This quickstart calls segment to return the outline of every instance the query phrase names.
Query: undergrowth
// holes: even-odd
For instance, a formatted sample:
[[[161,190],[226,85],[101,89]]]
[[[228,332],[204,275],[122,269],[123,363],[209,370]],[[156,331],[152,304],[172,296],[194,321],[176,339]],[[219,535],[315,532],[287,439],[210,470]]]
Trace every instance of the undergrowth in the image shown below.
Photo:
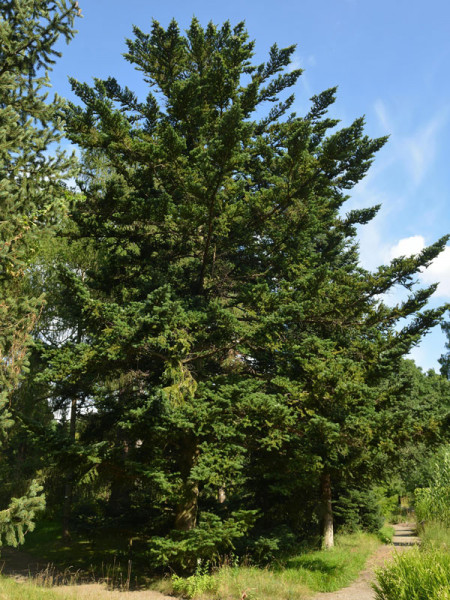
[[[376,600],[450,600],[450,553],[440,550],[414,548],[406,552],[397,555],[392,563],[377,572],[377,582],[373,585],[376,595]]]
[[[352,582],[363,568],[368,557],[379,544],[377,536],[359,533],[337,536],[336,546],[330,550],[305,552],[289,558],[270,567],[262,568],[254,566],[225,566],[210,574],[204,569],[198,569],[195,575],[184,579],[175,575],[172,579],[172,591],[187,598],[202,599],[233,600],[237,598],[245,597],[249,600],[288,600],[292,598],[299,600],[310,596],[311,592],[325,592],[336,591]]]
[[[430,522],[421,528],[421,546],[396,555],[392,563],[377,572],[377,580],[373,587],[376,593],[376,600],[450,600],[450,530],[443,523]]]

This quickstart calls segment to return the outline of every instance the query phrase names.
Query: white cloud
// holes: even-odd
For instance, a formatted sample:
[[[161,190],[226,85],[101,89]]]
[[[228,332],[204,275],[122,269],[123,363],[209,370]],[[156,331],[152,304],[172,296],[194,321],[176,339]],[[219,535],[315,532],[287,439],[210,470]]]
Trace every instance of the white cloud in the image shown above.
[[[374,104],[374,109],[377,117],[381,125],[386,131],[391,132],[392,128],[390,121],[387,114],[387,110],[382,100],[378,99]]]
[[[450,298],[450,246],[446,246],[443,252],[435,259],[427,270],[421,275],[425,283],[432,283],[439,282],[439,285],[434,295],[438,297],[445,297]]]
[[[439,283],[438,287],[433,297],[450,298],[450,246],[446,246],[442,252],[435,258],[427,269],[424,269],[420,276],[421,281],[426,285],[434,283]],[[389,255],[390,259],[402,256],[409,256],[417,254],[423,250],[426,246],[424,237],[420,235],[413,236],[401,239],[397,244],[390,248]]]
[[[424,249],[425,245],[425,241],[422,235],[416,235],[410,237],[401,239],[396,245],[390,248],[389,255],[390,259],[391,259],[403,256],[408,256],[415,255],[419,253]]]
[[[304,67],[303,61],[302,61],[300,56],[299,55],[295,53],[292,57],[291,61],[288,67],[288,71],[291,72],[298,69],[303,69]]]

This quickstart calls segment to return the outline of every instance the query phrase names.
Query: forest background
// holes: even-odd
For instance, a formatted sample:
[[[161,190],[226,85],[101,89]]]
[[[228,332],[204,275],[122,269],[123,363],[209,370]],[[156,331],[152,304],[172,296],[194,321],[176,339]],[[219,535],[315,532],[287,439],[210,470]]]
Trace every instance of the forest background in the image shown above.
[[[77,100],[69,106],[37,100],[39,70],[47,64],[54,39],[40,31],[50,14],[36,12],[24,34],[24,19],[12,3],[4,3],[13,31],[3,47],[4,173],[3,206],[11,218],[2,221],[2,353],[4,450],[2,461],[4,505],[11,496],[21,496],[1,515],[7,542],[14,544],[42,504],[39,482],[47,489],[47,514],[61,519],[65,539],[82,526],[94,536],[112,528],[140,545],[153,568],[174,566],[191,571],[199,558],[209,559],[231,549],[261,561],[321,532],[324,547],[332,546],[334,526],[376,529],[381,525],[383,500],[426,483],[428,458],[447,442],[449,390],[447,380],[432,372],[425,375],[404,357],[443,316],[447,307],[424,308],[437,287],[416,286],[422,268],[445,264],[447,237],[368,272],[360,264],[356,231],[374,219],[377,207],[351,207],[347,193],[360,183],[386,138],[367,138],[362,118],[343,125],[326,112],[335,104],[335,88],[314,95],[303,117],[290,116],[296,99],[288,93],[301,77],[293,47],[271,49],[266,64],[257,62],[243,24],[204,27],[194,18],[185,37],[173,21],[166,29],[153,22],[149,33],[135,29],[125,58],[142,72],[154,93],[140,99],[112,78],[89,84],[70,81]],[[24,1],[23,6],[55,10],[50,30],[71,37],[71,20],[79,11],[77,6]],[[48,123],[64,123],[66,136],[78,149],[81,164],[51,155],[52,133]],[[35,40],[24,54],[23,39]],[[72,171],[77,188],[66,184]]]

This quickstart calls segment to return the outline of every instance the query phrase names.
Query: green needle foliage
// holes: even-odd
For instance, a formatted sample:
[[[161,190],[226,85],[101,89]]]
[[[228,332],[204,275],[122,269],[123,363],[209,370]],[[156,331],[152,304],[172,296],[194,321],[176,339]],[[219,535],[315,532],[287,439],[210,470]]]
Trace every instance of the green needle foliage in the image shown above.
[[[84,169],[79,184],[82,196],[73,208],[70,238],[77,248],[96,249],[96,262],[82,272],[67,263],[58,283],[77,310],[83,327],[79,338],[68,346],[49,345],[44,351],[48,367],[45,375],[56,389],[68,383],[96,406],[83,420],[78,444],[97,444],[98,480],[107,500],[103,509],[112,519],[139,520],[139,534],[151,538],[150,553],[153,561],[193,570],[197,558],[210,559],[238,544],[256,523],[262,545],[274,549],[287,543],[291,531],[306,532],[310,523],[322,521],[325,546],[332,545],[334,491],[357,486],[373,473],[384,412],[388,410],[389,378],[423,333],[440,321],[444,309],[424,309],[436,286],[415,290],[415,274],[437,256],[447,242],[445,237],[414,257],[401,257],[371,273],[360,268],[355,229],[373,219],[379,207],[343,212],[349,191],[363,178],[386,139],[368,139],[361,117],[342,130],[326,113],[335,100],[335,88],[313,97],[309,113],[301,117],[290,112],[294,99],[291,91],[302,72],[288,69],[295,47],[271,48],[267,63],[253,64],[253,48],[243,24],[202,27],[195,18],[184,36],[174,21],[165,29],[155,21],[148,35],[136,27],[125,57],[141,73],[149,91],[144,100],[112,78],[96,79],[93,86],[72,80],[72,88],[84,106],[70,105],[66,113],[68,137],[84,152]],[[409,290],[408,299],[392,308],[380,298],[397,285]]]
[[[48,72],[59,53],[53,47],[61,35],[68,41],[73,37],[73,23],[77,10],[75,2],[34,0],[1,0],[0,5],[0,285],[0,434],[3,443],[7,431],[13,424],[11,399],[13,391],[17,388],[26,369],[29,335],[36,324],[42,304],[41,299],[28,292],[26,282],[28,269],[33,259],[39,239],[55,219],[59,208],[65,201],[65,187],[61,180],[69,176],[74,161],[58,151],[49,156],[53,144],[61,139],[61,112],[64,105],[59,98],[49,103],[45,89],[49,84]],[[0,512],[0,541],[13,545],[23,541],[23,532],[31,528],[35,511],[42,509],[44,502],[39,485],[33,483],[24,497],[12,499],[9,508]]]

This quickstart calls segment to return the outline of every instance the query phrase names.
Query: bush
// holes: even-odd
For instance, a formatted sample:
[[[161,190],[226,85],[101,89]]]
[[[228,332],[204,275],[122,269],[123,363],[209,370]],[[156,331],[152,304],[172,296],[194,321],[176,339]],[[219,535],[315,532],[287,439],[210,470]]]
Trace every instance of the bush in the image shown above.
[[[210,561],[229,551],[234,549],[233,542],[246,534],[248,530],[253,524],[256,517],[256,511],[236,511],[231,517],[223,521],[216,515],[211,513],[203,513],[197,527],[188,531],[173,530],[167,537],[154,537],[150,543],[149,555],[154,565],[166,567],[170,566],[175,570],[193,573],[199,561]]]
[[[299,546],[297,537],[289,527],[281,525],[277,527],[274,527],[271,531],[265,530],[254,531],[252,537],[244,539],[245,545],[240,542],[237,545],[237,553],[241,556],[250,556],[254,564],[264,565],[271,562],[276,558],[292,553]]]
[[[379,504],[379,496],[374,489],[361,489],[349,488],[338,492],[337,498],[334,505],[335,520],[338,530],[352,532],[363,530],[375,533],[381,528],[385,520],[382,515]]]
[[[376,595],[376,600],[450,600],[450,555],[446,552],[435,550],[420,551],[417,547],[397,555],[392,563],[377,572],[377,581],[373,585]]]

